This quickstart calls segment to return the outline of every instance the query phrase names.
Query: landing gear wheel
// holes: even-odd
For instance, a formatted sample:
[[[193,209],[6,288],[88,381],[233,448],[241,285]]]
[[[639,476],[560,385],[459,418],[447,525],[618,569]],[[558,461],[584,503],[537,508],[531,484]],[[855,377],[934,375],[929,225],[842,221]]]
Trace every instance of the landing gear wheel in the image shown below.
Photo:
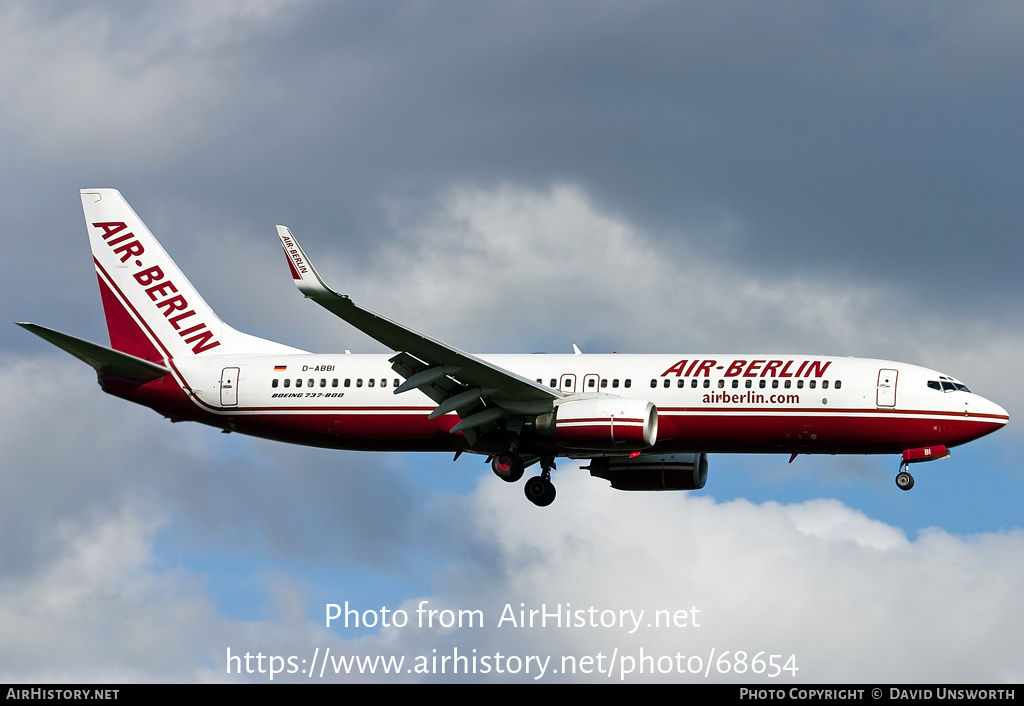
[[[895,481],[897,485],[901,490],[908,491],[914,487],[915,480],[910,473],[905,471],[900,471],[897,475]]]
[[[503,453],[494,457],[491,462],[492,470],[498,477],[504,481],[511,483],[517,482],[523,477],[525,468],[522,460],[518,455],[511,453]]]
[[[526,496],[531,502],[540,507],[545,507],[549,505],[554,501],[556,493],[554,485],[547,479],[541,476],[534,476],[525,483],[524,492]]]

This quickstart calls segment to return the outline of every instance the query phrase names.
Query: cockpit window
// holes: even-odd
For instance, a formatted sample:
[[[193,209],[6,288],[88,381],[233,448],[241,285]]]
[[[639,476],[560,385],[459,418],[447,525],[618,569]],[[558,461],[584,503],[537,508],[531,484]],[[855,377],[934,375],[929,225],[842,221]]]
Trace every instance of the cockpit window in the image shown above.
[[[944,379],[940,381],[931,380],[927,382],[927,386],[931,389],[938,390],[945,392],[959,391],[971,393],[970,391],[966,386],[961,383],[951,381],[947,379]]]

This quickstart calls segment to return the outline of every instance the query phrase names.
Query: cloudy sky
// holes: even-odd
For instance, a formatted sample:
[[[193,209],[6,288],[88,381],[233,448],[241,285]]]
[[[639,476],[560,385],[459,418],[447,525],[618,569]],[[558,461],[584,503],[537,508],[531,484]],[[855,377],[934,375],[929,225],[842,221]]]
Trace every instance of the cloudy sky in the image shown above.
[[[429,2],[266,2],[11,2],[0,5],[0,177],[4,190],[0,298],[8,322],[29,320],[101,343],[107,340],[78,194],[82,187],[118,188],[222,318],[245,331],[310,350],[376,352],[381,347],[299,296],[289,279],[273,226],[287,223],[328,280],[363,304],[462,348],[479,352],[694,352],[829,353],[905,360],[946,371],[1010,410],[1010,427],[917,470],[913,492],[896,490],[897,457],[713,456],[707,489],[691,494],[620,494],[568,461],[558,464],[556,504],[539,510],[472,457],[333,452],[280,445],[166,420],[101,393],[89,368],[10,324],[0,328],[4,400],[0,408],[0,681],[268,681],[269,656],[282,657],[275,680],[304,680],[315,655],[404,658],[400,674],[314,675],[312,681],[645,681],[753,681],[754,655],[794,666],[771,683],[885,681],[1020,682],[1024,677],[1024,534],[1021,520],[1024,384],[1015,373],[1024,344],[1021,223],[1024,219],[1024,7],[1016,2]],[[538,609],[542,604],[618,617],[644,610],[643,626],[498,627],[504,607]],[[406,611],[405,627],[324,627],[325,605],[346,603],[360,611]],[[480,612],[484,626],[419,627],[418,608]],[[477,660],[477,675],[431,674],[455,653]],[[689,673],[742,653],[743,674]],[[646,627],[657,609],[686,616],[686,626]],[[248,665],[227,658],[248,653],[268,658]]]

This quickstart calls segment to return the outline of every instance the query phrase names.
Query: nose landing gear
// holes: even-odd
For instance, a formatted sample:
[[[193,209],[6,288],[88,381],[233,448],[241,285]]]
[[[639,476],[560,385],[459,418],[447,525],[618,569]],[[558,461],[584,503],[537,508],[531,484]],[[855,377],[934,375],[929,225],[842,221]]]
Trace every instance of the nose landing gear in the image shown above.
[[[915,482],[913,477],[908,471],[900,470],[897,475],[895,480],[896,484],[901,490],[908,491],[913,488]],[[901,469],[903,467],[901,463]]]
[[[950,454],[946,446],[942,445],[930,446],[904,450],[898,473],[895,480],[896,484],[901,490],[908,491],[914,487],[915,482],[913,477],[906,469],[910,464],[944,459],[949,458]]]

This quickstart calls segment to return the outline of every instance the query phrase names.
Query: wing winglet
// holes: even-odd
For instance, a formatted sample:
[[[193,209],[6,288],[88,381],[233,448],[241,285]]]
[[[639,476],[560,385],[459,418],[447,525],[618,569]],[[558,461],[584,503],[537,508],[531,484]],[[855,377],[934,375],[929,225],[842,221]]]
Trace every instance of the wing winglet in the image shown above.
[[[454,375],[461,384],[470,387],[493,388],[502,400],[530,400],[548,404],[564,396],[561,392],[501,368],[357,305],[348,296],[337,293],[325,283],[287,227],[277,226],[278,234],[287,257],[295,285],[304,295],[379,342],[395,351],[409,353],[425,363],[424,367],[413,371],[411,376],[407,375],[407,384],[396,392],[430,385],[431,381]]]
[[[297,287],[306,297],[315,299],[326,296],[342,296],[326,285],[313,266],[292,234],[288,227],[277,225],[277,231],[287,258],[293,279]]]

